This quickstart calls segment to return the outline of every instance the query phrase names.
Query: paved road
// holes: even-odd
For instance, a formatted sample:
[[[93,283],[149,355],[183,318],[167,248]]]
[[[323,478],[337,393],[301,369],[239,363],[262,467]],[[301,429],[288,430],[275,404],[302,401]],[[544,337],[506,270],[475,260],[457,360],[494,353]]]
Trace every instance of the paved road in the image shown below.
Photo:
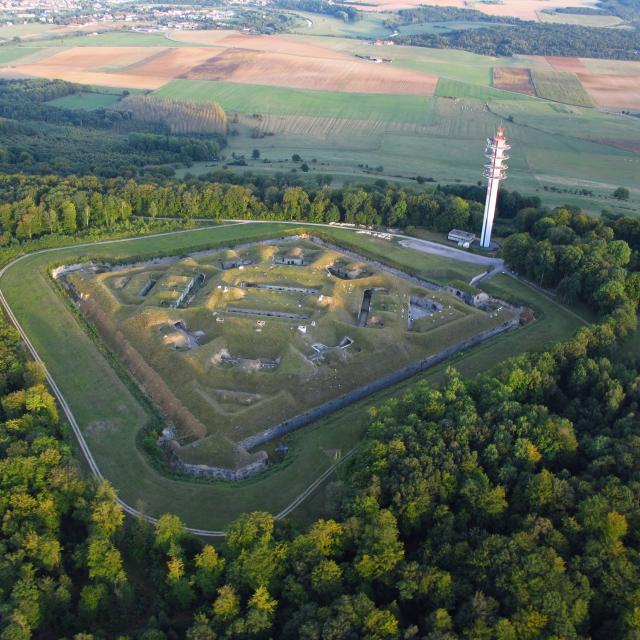
[[[485,267],[487,270],[475,276],[470,280],[469,284],[474,286],[482,280],[489,278],[497,274],[505,271],[505,265],[502,259],[485,256],[472,253],[449,246],[425,240],[398,235],[396,237],[409,239],[401,239],[399,243],[404,247],[452,259]]]

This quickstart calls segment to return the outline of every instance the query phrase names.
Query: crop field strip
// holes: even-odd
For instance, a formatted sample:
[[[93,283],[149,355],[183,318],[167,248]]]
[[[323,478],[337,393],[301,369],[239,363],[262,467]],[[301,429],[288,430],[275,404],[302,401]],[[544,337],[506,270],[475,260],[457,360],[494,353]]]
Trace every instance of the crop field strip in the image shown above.
[[[495,88],[506,91],[521,93],[532,96],[535,96],[535,89],[531,81],[531,73],[529,69],[517,67],[493,67],[492,78],[492,83]]]
[[[538,19],[542,22],[560,24],[571,24],[580,26],[600,28],[615,27],[624,24],[623,20],[616,16],[610,15],[578,14],[550,12],[544,9],[537,12]]]
[[[2,46],[4,47],[0,47],[0,65],[5,65],[10,63],[14,63],[19,60],[22,60],[35,54],[42,53],[46,55],[46,50],[41,48],[35,47]]]
[[[136,447],[136,435],[147,420],[135,399],[74,319],[58,294],[52,288],[45,269],[53,260],[57,263],[91,258],[121,260],[133,255],[141,259],[155,255],[192,251],[220,243],[272,234],[288,227],[275,224],[250,224],[236,227],[209,229],[82,248],[72,248],[31,256],[11,268],[2,279],[2,289],[74,410],[103,473],[114,483],[123,499],[132,505],[142,501],[147,513],[175,512],[192,526],[221,527],[241,512],[264,509],[276,512],[296,497],[309,481],[331,465],[331,460],[320,453],[324,449],[336,448],[347,451],[359,440],[362,425],[359,419],[361,408],[373,404],[381,395],[322,420],[290,436],[292,456],[288,463],[255,480],[232,486],[224,483],[200,484],[176,480],[160,475]],[[462,370],[466,362],[478,357],[478,370],[486,368],[488,362],[495,362],[492,347],[504,358],[528,348],[540,348],[556,329],[568,336],[574,326],[570,316],[562,320],[562,312],[551,309],[558,319],[554,324],[534,323],[521,331],[526,340],[505,335],[455,361]],[[414,265],[446,264],[434,257],[407,252]],[[405,382],[400,388],[407,388],[411,382]],[[452,265],[469,267],[453,261]],[[67,349],[73,343],[75,350]]]
[[[590,107],[594,105],[593,101],[580,82],[576,74],[569,72],[547,71],[541,71],[533,69],[531,72],[531,78],[537,95],[540,97],[562,103],[579,106]]]
[[[523,100],[534,99],[522,94],[501,90],[493,87],[476,85],[449,79],[439,78],[435,94],[440,97],[455,98],[461,98],[477,100]]]

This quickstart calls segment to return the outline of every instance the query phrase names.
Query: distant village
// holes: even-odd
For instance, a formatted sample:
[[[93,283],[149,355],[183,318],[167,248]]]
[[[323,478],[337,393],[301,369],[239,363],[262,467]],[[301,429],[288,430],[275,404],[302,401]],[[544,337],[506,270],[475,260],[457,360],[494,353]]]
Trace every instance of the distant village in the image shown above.
[[[224,8],[205,6],[187,6],[143,4],[128,4],[123,9],[123,3],[100,1],[79,4],[78,0],[0,0],[0,26],[11,26],[36,22],[84,28],[99,27],[115,23],[129,23],[132,30],[145,32],[175,29],[197,29],[206,26],[224,27],[229,25],[225,22],[236,18],[236,10],[227,7],[231,5],[256,7],[269,5],[268,0],[227,0]]]

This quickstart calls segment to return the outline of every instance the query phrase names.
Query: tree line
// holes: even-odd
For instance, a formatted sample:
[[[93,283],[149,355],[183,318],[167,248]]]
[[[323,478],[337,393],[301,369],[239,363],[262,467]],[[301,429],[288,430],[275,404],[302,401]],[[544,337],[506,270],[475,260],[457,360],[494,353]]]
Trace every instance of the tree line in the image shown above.
[[[96,231],[113,231],[130,225],[135,217],[191,220],[195,218],[277,220],[323,223],[337,222],[394,227],[411,231],[415,226],[445,233],[454,227],[479,232],[482,223],[484,190],[478,186],[451,185],[420,192],[383,183],[367,187],[345,186],[336,190],[325,186],[306,190],[300,186],[265,179],[258,184],[231,184],[199,180],[159,183],[120,179],[100,180],[95,177],[40,177],[16,174],[0,176],[0,246],[9,246],[49,235],[91,234]],[[606,314],[625,298],[637,302],[640,291],[640,224],[634,217],[617,216],[594,218],[572,207],[559,207],[552,211],[542,206],[539,198],[502,190],[496,228],[508,236],[502,252],[509,265],[543,287],[556,288],[564,301],[571,303],[582,300],[599,313]],[[135,144],[154,144],[156,139],[144,133]]]
[[[437,187],[432,192],[418,192],[383,182],[372,187],[347,186],[337,189],[326,186],[308,189],[288,181],[268,180],[241,183],[211,182],[207,179],[186,181],[140,182],[130,179],[101,180],[95,177],[60,177],[13,174],[0,176],[0,220],[2,224],[1,244],[32,239],[45,234],[87,232],[94,228],[112,229],[136,216],[191,219],[200,217],[217,219],[230,218],[304,221],[321,223],[342,222],[366,225],[382,225],[401,228],[420,226],[443,232],[456,228],[480,230],[483,212],[482,188],[457,185]],[[518,210],[528,206],[540,206],[540,199],[506,191],[501,192],[500,212],[508,226]],[[165,144],[165,138],[146,134],[132,134],[131,143],[146,150]]]
[[[550,212],[542,210],[524,209],[518,214],[516,224],[521,231],[508,237],[502,246],[502,255],[509,265],[541,286],[555,288],[563,301],[573,303],[580,300],[599,313],[605,314],[628,302],[637,305],[640,298],[640,242],[640,226],[635,218],[617,218],[610,227],[602,221],[581,213],[562,208],[558,208]]]

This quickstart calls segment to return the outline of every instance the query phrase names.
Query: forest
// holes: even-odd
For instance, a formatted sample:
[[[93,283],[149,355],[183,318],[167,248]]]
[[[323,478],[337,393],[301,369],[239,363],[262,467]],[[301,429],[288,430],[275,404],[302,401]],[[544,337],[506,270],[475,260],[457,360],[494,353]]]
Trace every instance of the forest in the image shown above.
[[[186,534],[179,518],[165,513],[154,527],[142,519],[126,519],[109,484],[89,481],[80,470],[39,365],[26,361],[16,332],[2,324],[0,328],[0,375],[2,422],[0,426],[0,638],[18,640],[34,637],[83,639],[116,638],[213,640],[217,638],[386,639],[415,638],[441,639],[634,638],[640,631],[640,582],[638,481],[640,374],[637,360],[625,353],[620,341],[636,327],[636,308],[628,301],[614,308],[600,323],[579,330],[574,338],[545,352],[526,355],[468,382],[451,369],[439,389],[420,382],[404,395],[369,411],[367,435],[344,477],[350,481],[336,483],[331,514],[300,530],[265,513],[246,513],[228,528],[225,544],[213,546]]]
[[[307,11],[313,13],[329,15],[348,22],[353,22],[361,18],[360,12],[355,8],[341,2],[330,2],[326,0],[276,0],[275,5],[280,8]]]
[[[460,49],[483,55],[500,56],[525,55],[569,56],[623,60],[640,60],[640,31],[633,29],[612,29],[585,27],[576,25],[518,21],[517,23],[473,29],[456,30],[442,34],[431,34],[399,35],[395,41],[402,44],[435,48],[447,48]]]

